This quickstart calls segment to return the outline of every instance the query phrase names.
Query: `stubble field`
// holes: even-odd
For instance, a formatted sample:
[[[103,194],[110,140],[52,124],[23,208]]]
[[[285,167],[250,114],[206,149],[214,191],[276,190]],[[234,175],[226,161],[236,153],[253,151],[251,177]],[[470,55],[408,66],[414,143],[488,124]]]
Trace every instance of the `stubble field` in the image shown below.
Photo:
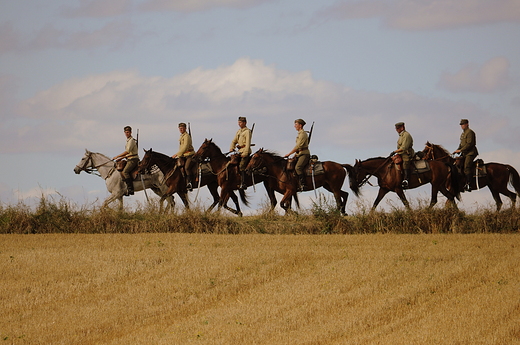
[[[143,233],[139,234],[80,234],[0,235],[0,297],[2,309],[0,320],[0,342],[7,344],[511,344],[520,343],[520,236],[513,234],[413,234],[308,235]]]

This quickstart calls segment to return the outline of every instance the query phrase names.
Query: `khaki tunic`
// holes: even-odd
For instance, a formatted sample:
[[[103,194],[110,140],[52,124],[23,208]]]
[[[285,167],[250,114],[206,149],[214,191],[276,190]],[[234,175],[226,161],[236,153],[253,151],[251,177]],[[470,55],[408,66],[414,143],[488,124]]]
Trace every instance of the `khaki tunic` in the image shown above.
[[[129,153],[125,156],[125,158],[130,159],[136,158],[139,159],[138,152],[138,148],[136,143],[132,136],[130,136],[127,140],[125,147],[125,151]]]
[[[298,134],[296,140],[296,144],[294,148],[296,152],[296,156],[298,157],[299,155],[306,154],[310,155],[308,135],[306,131],[302,129],[298,131]]]
[[[122,172],[123,177],[130,180],[132,171],[136,168],[139,162],[138,149],[136,142],[131,135],[127,140],[125,147],[125,151],[129,153],[124,157],[128,160]]]
[[[403,169],[409,169],[411,160],[414,154],[413,145],[413,139],[409,132],[403,130],[399,135],[397,143],[397,149],[403,151],[397,154],[400,154],[403,160]]]
[[[176,155],[178,156],[176,157],[188,157],[194,155],[194,148],[193,148],[191,136],[186,132],[185,132],[183,133],[182,133],[179,139],[179,150]]]
[[[246,127],[242,128],[241,128],[237,131],[235,136],[231,143],[230,147],[230,151],[233,151],[236,147],[236,145],[239,145],[239,152],[241,155],[241,157],[248,157],[251,153],[251,138],[252,134],[250,129]]]
[[[307,132],[301,128],[298,133],[296,140],[296,144],[294,148],[296,151],[296,157],[297,161],[295,166],[295,170],[296,174],[300,176],[304,174],[304,170],[306,166],[309,162],[310,158],[309,141]]]
[[[464,157],[464,173],[466,176],[473,173],[473,162],[477,155],[478,155],[478,151],[476,147],[476,136],[475,132],[468,127],[462,133],[460,137],[460,143],[458,148],[461,152]]]
[[[460,150],[463,155],[471,155],[476,156],[478,155],[478,151],[476,147],[476,136],[475,132],[468,127],[462,133],[460,137],[460,143],[458,149],[459,150]]]

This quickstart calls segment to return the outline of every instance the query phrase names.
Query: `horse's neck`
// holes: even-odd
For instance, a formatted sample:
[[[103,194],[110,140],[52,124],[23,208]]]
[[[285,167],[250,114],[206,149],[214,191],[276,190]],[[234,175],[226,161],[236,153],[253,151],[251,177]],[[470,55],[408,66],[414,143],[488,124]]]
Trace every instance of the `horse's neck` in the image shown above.
[[[273,175],[278,175],[282,173],[287,164],[287,161],[283,159],[279,159],[279,158],[273,156],[269,156],[269,159],[265,160],[266,162],[266,167],[269,173]]]
[[[92,158],[92,162],[94,166],[98,171],[102,178],[105,179],[110,175],[114,168],[114,164],[112,160],[108,157],[102,154],[96,153],[98,154],[93,154]]]
[[[387,159],[382,158],[380,159],[376,159],[369,161],[363,162],[363,166],[365,170],[372,174],[376,176],[382,175],[384,171],[384,166],[388,163]]]
[[[151,162],[152,164],[150,165],[157,165],[159,169],[165,175],[174,168],[175,164],[174,166],[173,160],[166,159],[170,157],[164,155],[164,157],[157,155],[155,159]]]
[[[222,153],[215,150],[215,152],[213,155],[209,156],[210,160],[209,162],[212,169],[213,170],[219,170],[223,168],[229,163],[230,159],[228,158]]]

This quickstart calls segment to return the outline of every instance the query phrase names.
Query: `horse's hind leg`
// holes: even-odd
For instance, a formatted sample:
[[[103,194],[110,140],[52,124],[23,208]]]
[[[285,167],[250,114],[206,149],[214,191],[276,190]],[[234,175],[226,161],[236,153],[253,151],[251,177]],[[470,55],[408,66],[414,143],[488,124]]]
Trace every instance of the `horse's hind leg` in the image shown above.
[[[490,188],[490,190],[492,194],[494,201],[495,199],[496,207],[496,211],[498,212],[500,211],[503,204],[502,199],[501,201],[500,193],[494,189]]]
[[[238,198],[234,192],[230,191],[231,192],[226,192],[224,197],[222,192],[219,205],[219,208],[223,207],[233,213],[239,215],[237,216],[242,216],[242,213],[240,209]],[[227,203],[229,199],[230,197],[235,204],[236,208],[237,209],[234,209],[228,206]]]

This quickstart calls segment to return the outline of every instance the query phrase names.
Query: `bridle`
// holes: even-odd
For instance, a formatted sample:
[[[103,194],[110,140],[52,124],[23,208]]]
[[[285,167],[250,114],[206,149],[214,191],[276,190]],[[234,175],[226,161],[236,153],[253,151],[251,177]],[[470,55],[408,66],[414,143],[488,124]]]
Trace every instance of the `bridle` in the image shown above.
[[[379,167],[375,169],[373,173],[368,173],[363,180],[359,183],[358,188],[360,188],[365,184],[368,182],[368,184],[372,186],[372,185],[368,180],[378,172],[382,167],[386,165],[388,161],[391,157],[387,157]],[[362,163],[360,160],[359,162],[360,166]],[[355,166],[356,170],[357,169],[359,168]]]
[[[99,174],[97,174],[94,172],[98,170],[96,169],[111,162],[113,162],[114,161],[110,159],[103,163],[98,165],[93,165],[92,155],[94,153],[90,152],[89,152],[83,166],[76,165],[76,166],[80,171],[84,171],[89,174],[94,174],[98,176],[102,176]],[[92,165],[93,166],[89,167],[89,163],[91,163]]]

